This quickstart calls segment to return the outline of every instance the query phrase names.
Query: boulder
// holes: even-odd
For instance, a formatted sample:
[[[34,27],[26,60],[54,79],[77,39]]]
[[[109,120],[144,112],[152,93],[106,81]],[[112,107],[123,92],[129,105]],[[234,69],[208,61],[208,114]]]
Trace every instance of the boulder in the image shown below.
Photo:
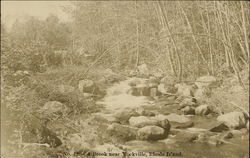
[[[161,127],[165,129],[170,129],[170,125],[169,121],[165,118],[151,117],[139,116],[137,117],[131,117],[129,120],[129,124],[132,126],[137,127],[141,127],[139,128],[146,126],[157,126]]]
[[[138,130],[137,135],[138,135],[138,139],[141,140],[146,140],[153,141],[163,139],[167,137],[169,131],[167,131],[160,127],[156,126],[146,126]]]
[[[87,79],[85,80],[80,80],[78,86],[80,92],[89,93],[94,93],[95,89],[96,91],[96,86],[94,82],[91,80]]]
[[[213,76],[203,76],[198,78],[197,77],[195,84],[196,84],[198,88],[207,87],[214,87],[216,85],[217,81],[217,79]]]
[[[244,113],[240,112],[229,112],[231,113],[227,113],[223,115],[218,116],[217,119],[219,121],[225,123],[225,125],[229,127],[230,128],[235,129],[239,129],[245,127],[246,127],[246,123],[247,121],[245,117]]]
[[[221,132],[229,130],[229,128],[223,123],[219,123],[219,124],[215,126],[210,129],[209,130],[209,131],[214,132]]]
[[[116,123],[112,123],[114,124],[109,125],[107,129],[107,132],[110,136],[115,137],[119,140],[123,141],[127,141],[136,139],[138,128],[125,125],[123,125]]]
[[[139,116],[139,115],[135,110],[127,109],[122,109],[118,111],[113,115],[116,119],[116,122],[123,124],[127,124],[130,118],[134,116],[135,118],[135,116]]]
[[[204,105],[201,105],[195,108],[195,114],[198,115],[208,115],[210,112],[210,106],[206,104],[202,104]]]
[[[194,115],[195,113],[195,109],[193,107],[187,106],[183,108],[182,107],[181,112],[185,115]]]
[[[137,68],[139,73],[139,75],[144,76],[149,76],[150,73],[148,68],[146,64],[141,64],[143,65],[139,65]]]
[[[156,124],[160,121],[155,120],[153,117],[139,116],[137,117],[132,117],[129,119],[129,123],[131,126],[138,127],[142,127],[152,125],[158,125]]]
[[[161,120],[157,122],[157,126],[164,128],[166,131],[169,131],[171,127],[170,122],[166,119],[162,120]]]

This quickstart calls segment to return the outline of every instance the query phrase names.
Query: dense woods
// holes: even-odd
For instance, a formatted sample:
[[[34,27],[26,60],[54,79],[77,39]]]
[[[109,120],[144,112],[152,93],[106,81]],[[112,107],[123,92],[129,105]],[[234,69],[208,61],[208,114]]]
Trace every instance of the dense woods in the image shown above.
[[[143,1],[75,1],[69,6],[62,6],[62,8],[72,19],[67,22],[63,22],[55,15],[51,15],[44,20],[31,16],[22,21],[17,21],[12,25],[11,29],[7,29],[3,20],[1,24],[1,100],[2,116],[11,122],[4,125],[7,130],[3,134],[6,139],[13,140],[14,144],[15,152],[20,154],[29,155],[20,145],[26,138],[21,136],[23,131],[28,131],[31,126],[35,126],[31,120],[39,119],[43,126],[47,119],[54,120],[46,115],[39,115],[39,108],[47,101],[52,101],[56,99],[70,107],[70,111],[61,114],[67,127],[63,127],[63,131],[78,130],[77,123],[71,124],[70,118],[75,121],[80,114],[88,114],[97,111],[102,108],[94,104],[94,100],[84,99],[74,91],[61,93],[56,87],[60,85],[76,87],[78,81],[86,78],[96,80],[100,79],[106,69],[111,69],[118,75],[124,75],[131,70],[135,70],[139,65],[146,64],[151,71],[160,72],[175,79],[179,83],[194,82],[196,78],[206,75],[211,75],[223,80],[233,76],[236,84],[243,88],[244,100],[248,103],[249,78],[248,73],[249,69],[249,51],[250,25],[249,17],[250,13],[249,2],[244,1]],[[38,153],[42,157],[46,155],[61,157],[57,154],[70,149],[50,149],[44,153],[42,149],[37,153],[29,154],[35,158]],[[248,111],[245,101],[242,109]],[[104,91],[100,90],[101,96],[105,95]],[[108,85],[102,85],[104,90]],[[47,143],[45,139],[42,143]]]
[[[249,11],[247,2],[148,2],[129,2],[123,1],[121,2],[72,2],[71,7],[64,8],[66,12],[72,16],[72,22],[64,23],[60,22],[56,16],[52,15],[45,20],[39,20],[32,17],[23,22],[15,22],[10,32],[6,32],[2,22],[2,47],[3,59],[7,58],[6,62],[14,64],[10,59],[18,58],[22,65],[29,63],[23,60],[36,60],[31,58],[36,55],[40,56],[40,66],[48,67],[63,64],[84,65],[84,59],[87,57],[93,57],[97,59],[97,64],[103,62],[110,67],[126,69],[142,63],[150,64],[155,68],[159,68],[165,71],[169,71],[180,79],[187,76],[198,76],[204,74],[220,75],[222,70],[237,74],[240,82],[242,82],[239,72],[248,65],[249,46],[248,42],[249,34],[249,18],[247,18]],[[59,61],[52,62],[50,58],[54,58],[61,53]],[[13,53],[18,49],[19,53]],[[20,53],[20,57],[16,56]]]

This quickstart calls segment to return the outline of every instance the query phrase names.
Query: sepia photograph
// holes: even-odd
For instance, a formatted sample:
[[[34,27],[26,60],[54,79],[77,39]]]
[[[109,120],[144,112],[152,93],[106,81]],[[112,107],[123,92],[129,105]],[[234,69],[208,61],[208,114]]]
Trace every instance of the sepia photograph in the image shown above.
[[[1,5],[1,109],[0,158],[185,158],[249,158],[249,64],[250,30],[250,2],[242,0],[235,1],[217,0],[176,0],[71,0],[27,0],[2,0]]]

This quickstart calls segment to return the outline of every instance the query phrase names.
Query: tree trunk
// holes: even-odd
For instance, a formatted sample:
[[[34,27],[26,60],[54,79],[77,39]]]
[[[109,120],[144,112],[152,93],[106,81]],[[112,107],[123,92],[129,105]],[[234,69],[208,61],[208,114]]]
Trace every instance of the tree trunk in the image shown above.
[[[170,38],[173,44],[177,57],[179,64],[179,72],[178,70],[179,74],[178,75],[180,83],[183,79],[181,78],[183,78],[182,65],[182,60],[181,60],[179,52],[177,48],[175,39],[174,39],[170,30],[169,24],[168,23],[168,19],[166,14],[165,11],[166,10],[163,2],[159,1],[158,0],[158,4],[161,10],[162,16],[163,14],[164,22],[164,23],[167,29],[170,36]]]

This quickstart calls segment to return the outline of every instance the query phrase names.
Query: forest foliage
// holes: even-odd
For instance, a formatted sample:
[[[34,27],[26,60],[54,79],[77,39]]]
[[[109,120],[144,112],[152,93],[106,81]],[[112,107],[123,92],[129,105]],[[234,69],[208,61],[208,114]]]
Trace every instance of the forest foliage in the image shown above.
[[[176,75],[180,80],[187,76],[198,76],[206,74],[219,75],[224,71],[228,71],[237,75],[241,81],[240,71],[248,66],[249,48],[249,18],[247,18],[249,11],[249,7],[247,2],[218,2],[214,1],[206,2],[176,2],[172,1],[166,2],[161,1],[157,2],[140,1],[104,2],[72,2],[71,6],[64,7],[64,10],[72,16],[72,21],[63,23],[53,14],[45,20],[40,20],[31,16],[22,22],[16,21],[9,32],[6,31],[3,23],[1,28],[2,46],[2,66],[8,70],[29,69],[35,72],[41,69],[53,66],[72,65],[83,65],[96,59],[99,59],[98,64],[104,63],[109,67],[124,69],[128,68],[131,69],[136,65],[145,63],[151,66]],[[91,60],[85,61],[86,58]]]

